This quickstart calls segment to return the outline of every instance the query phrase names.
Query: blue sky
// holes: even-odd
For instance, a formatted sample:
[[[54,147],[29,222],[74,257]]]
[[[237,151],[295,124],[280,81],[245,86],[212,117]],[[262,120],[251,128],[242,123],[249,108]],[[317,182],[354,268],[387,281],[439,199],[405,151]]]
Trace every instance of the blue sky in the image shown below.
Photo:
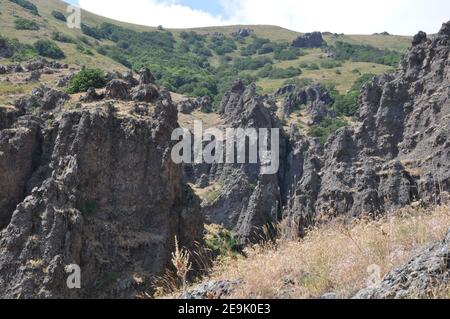
[[[351,34],[369,34],[386,31],[395,34],[411,35],[421,30],[431,33],[437,32],[443,22],[450,20],[450,0],[380,0],[374,1],[352,0],[208,0],[67,0],[72,3],[77,3],[85,9],[98,14],[123,21],[153,26],[160,25],[179,28],[237,24],[267,24],[276,25],[303,32],[314,31],[327,31]]]

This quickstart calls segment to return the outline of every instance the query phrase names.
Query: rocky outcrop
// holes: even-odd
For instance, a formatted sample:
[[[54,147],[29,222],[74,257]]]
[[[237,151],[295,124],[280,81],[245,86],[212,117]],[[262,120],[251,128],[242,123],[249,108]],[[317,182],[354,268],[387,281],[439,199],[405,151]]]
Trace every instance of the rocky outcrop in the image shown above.
[[[180,297],[180,299],[193,300],[217,299],[221,299],[226,297],[230,295],[241,283],[241,281],[237,280],[233,281],[227,280],[214,280],[197,286],[189,290]]]
[[[278,174],[266,175],[262,173],[262,165],[260,157],[255,164],[200,164],[186,167],[187,179],[202,186],[217,185],[216,196],[211,200],[203,203],[203,211],[208,222],[222,225],[229,229],[232,229],[244,239],[255,239],[262,230],[263,226],[274,221],[278,220],[281,204],[281,196]],[[254,85],[245,87],[241,81],[236,81],[233,85],[231,91],[225,94],[220,107],[221,116],[227,127],[240,128],[280,128],[281,126],[275,116],[264,97],[256,94]],[[284,157],[284,149],[282,149],[280,157]],[[282,144],[286,141],[281,136]]]
[[[111,99],[126,100],[129,98],[129,92],[130,88],[128,83],[123,80],[118,79],[114,79],[109,82],[108,83],[106,87],[106,96]]]
[[[245,28],[239,28],[236,32],[232,33],[233,36],[238,37],[244,38],[247,37],[251,36],[254,32],[254,30],[253,29]]]
[[[45,86],[41,86],[33,89],[31,95],[22,97],[15,101],[15,105],[18,109],[25,110],[29,110],[33,108],[39,108],[40,110],[47,111],[62,107],[66,101],[70,99],[69,95],[67,93],[49,88]]]
[[[333,216],[337,215],[356,216],[363,214],[380,214],[418,201],[423,205],[440,203],[442,192],[450,191],[450,99],[450,66],[449,62],[450,40],[450,23],[446,23],[435,37],[428,39],[420,35],[395,73],[376,77],[363,88],[359,102],[359,110],[353,124],[332,134],[325,145],[321,145],[318,140],[302,135],[296,127],[292,127],[289,134],[282,134],[280,156],[281,164],[279,173],[273,176],[260,176],[258,165],[196,165],[186,167],[187,179],[201,187],[216,186],[212,203],[204,203],[203,208],[209,222],[218,223],[246,237],[263,224],[277,221],[281,218],[291,218],[299,221],[301,230],[315,222],[317,215]],[[227,127],[263,127],[268,128],[279,127],[270,101],[256,94],[255,86],[245,87],[241,81],[237,81],[223,98],[219,111]],[[334,115],[328,106],[332,101],[329,93],[318,87],[309,87],[286,95],[286,114],[306,103],[311,119],[310,124],[317,124],[324,118]]]
[[[194,99],[188,99],[180,101],[177,105],[178,110],[180,113],[187,114],[191,114],[193,111],[198,110],[205,113],[209,113],[213,111],[212,106],[212,104],[210,98],[206,96],[203,97]]]
[[[288,117],[296,110],[298,110],[303,104],[308,109],[310,117],[310,121],[309,125],[317,125],[324,119],[327,117],[336,117],[336,113],[330,108],[331,104],[334,102],[329,92],[320,86],[314,85],[316,86],[309,86],[298,90],[294,90],[286,96],[283,102],[283,116]]]
[[[171,133],[177,126],[177,111],[166,92],[161,92],[161,99],[148,106],[149,116],[116,115],[111,107],[84,108],[60,114],[50,125],[42,119],[24,116],[13,119],[14,123],[0,130],[0,288],[0,298],[133,298],[139,292],[151,290],[151,278],[164,272],[169,263],[176,235],[182,245],[188,247],[201,238],[203,221],[196,197],[182,181],[182,168],[170,159]],[[66,283],[69,274],[66,270],[72,263],[81,267],[81,289],[69,289]],[[7,122],[5,112],[0,112],[0,123]]]
[[[103,99],[104,98],[104,94],[98,94],[96,91],[96,89],[91,87],[86,92],[86,94],[81,97],[80,98],[80,102],[88,103],[98,101]]]
[[[294,186],[287,191],[288,201],[284,211],[284,215],[298,218],[312,220],[316,214],[323,213],[328,215],[341,214],[358,215],[364,213],[376,214],[403,206],[419,200],[423,203],[439,203],[441,199],[440,195],[450,188],[450,173],[449,161],[450,155],[449,130],[450,112],[449,89],[450,71],[449,62],[450,40],[449,23],[446,23],[436,37],[431,40],[425,39],[420,35],[414,46],[409,50],[396,73],[376,78],[364,88],[359,103],[357,121],[353,127],[342,129],[332,135],[323,149],[315,150],[310,148],[308,139],[300,136],[290,143],[294,145],[292,158],[301,157],[292,163],[288,157],[287,167],[303,165],[296,173],[297,179]]]
[[[381,282],[365,289],[361,290],[355,297],[355,299],[401,299],[432,298],[439,288],[445,289],[448,285],[450,278],[450,229],[444,240],[433,245],[415,256],[407,263],[390,272],[383,278]]]
[[[310,33],[307,33],[299,37],[293,41],[292,45],[293,47],[302,48],[316,48],[321,47],[324,43],[323,36],[322,38],[322,33],[318,32],[314,32]]]
[[[6,40],[5,38],[0,37],[0,58],[10,58],[14,54],[14,50],[12,46],[10,46]]]

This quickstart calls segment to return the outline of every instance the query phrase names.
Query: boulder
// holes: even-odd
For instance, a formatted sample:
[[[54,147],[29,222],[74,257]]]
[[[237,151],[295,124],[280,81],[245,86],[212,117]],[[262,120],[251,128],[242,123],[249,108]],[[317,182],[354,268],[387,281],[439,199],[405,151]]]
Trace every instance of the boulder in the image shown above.
[[[155,78],[149,69],[144,67],[139,72],[139,84],[141,85],[154,84],[156,80]]]
[[[222,299],[230,295],[236,287],[240,285],[241,281],[237,280],[233,281],[227,280],[214,280],[199,285],[189,290],[181,295],[180,299],[192,300],[213,299]]]
[[[95,88],[90,87],[87,91],[86,94],[81,97],[80,98],[80,102],[84,102],[87,103],[101,100],[104,98],[104,94],[98,94],[95,89]]]
[[[131,100],[138,102],[153,102],[158,99],[160,95],[158,87],[152,84],[141,84],[131,89]]]
[[[314,32],[310,33],[307,33],[299,37],[293,41],[292,45],[293,47],[302,48],[316,48],[321,47],[324,43],[323,36],[322,38],[322,33],[318,32]]]
[[[412,258],[410,261],[388,273],[380,282],[363,289],[357,293],[354,299],[424,299],[433,298],[432,294],[436,289],[443,288],[447,285],[450,277],[450,228],[447,235],[442,241],[432,245]]]
[[[128,83],[123,80],[116,79],[112,79],[106,86],[106,96],[111,99],[126,100],[129,98],[129,87]]]

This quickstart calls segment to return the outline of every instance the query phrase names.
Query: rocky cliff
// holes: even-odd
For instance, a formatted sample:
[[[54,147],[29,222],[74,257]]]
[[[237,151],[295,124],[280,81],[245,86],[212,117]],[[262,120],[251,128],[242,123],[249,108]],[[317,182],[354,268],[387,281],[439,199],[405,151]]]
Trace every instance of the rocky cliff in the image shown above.
[[[58,107],[50,113],[39,107],[33,116],[25,109],[0,108],[0,288],[0,298],[64,298],[135,297],[138,292],[149,291],[152,276],[162,274],[168,265],[176,235],[182,244],[188,247],[201,238],[203,222],[196,197],[182,181],[182,167],[173,163],[170,156],[172,130],[177,127],[177,110],[167,92],[158,89],[158,98],[151,103],[141,103],[127,111],[125,102],[120,108],[115,106],[118,102],[112,100],[80,105],[76,109],[66,110]],[[69,290],[66,284],[66,267],[72,264],[80,265],[82,289]],[[137,109],[146,111],[137,113]]]
[[[263,176],[259,174],[259,165],[201,165],[187,168],[188,180],[203,186],[217,183],[221,189],[212,203],[205,203],[203,209],[208,220],[233,229],[243,236],[247,236],[264,222],[276,222],[282,217],[296,219],[302,228],[308,226],[319,216],[378,214],[416,202],[423,205],[440,203],[442,192],[450,191],[450,59],[450,23],[445,23],[437,35],[430,39],[422,33],[416,36],[411,47],[396,72],[376,77],[364,87],[359,102],[359,110],[353,124],[334,133],[323,147],[317,140],[301,134],[296,127],[282,135],[280,149],[280,171],[277,175]],[[254,86],[245,87],[238,81],[224,97],[220,109],[221,116],[228,126],[245,128],[252,127],[281,128],[274,111],[276,107],[270,98],[256,95]],[[289,86],[286,91],[289,95],[285,102],[283,113],[288,116],[292,109],[291,104],[299,100],[311,104],[310,111],[315,121],[332,113],[327,107],[330,103],[328,95],[313,86],[299,91]]]

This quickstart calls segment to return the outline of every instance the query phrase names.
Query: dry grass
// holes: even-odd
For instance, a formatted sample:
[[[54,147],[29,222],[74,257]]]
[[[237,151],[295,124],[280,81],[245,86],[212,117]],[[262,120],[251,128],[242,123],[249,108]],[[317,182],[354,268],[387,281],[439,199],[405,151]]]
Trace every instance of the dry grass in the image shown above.
[[[416,252],[433,242],[441,239],[450,225],[450,206],[444,206],[429,210],[414,208],[405,208],[393,216],[374,221],[360,220],[350,224],[338,221],[332,222],[310,231],[303,240],[292,240],[292,233],[282,226],[286,235],[275,244],[258,245],[245,250],[248,258],[230,259],[217,264],[210,275],[210,279],[240,279],[244,282],[231,297],[238,298],[314,298],[331,291],[343,298],[350,298],[360,289],[364,287],[370,274],[368,271],[375,265],[381,270],[381,276],[408,260]],[[436,291],[435,297],[448,298],[449,290],[448,285]]]

